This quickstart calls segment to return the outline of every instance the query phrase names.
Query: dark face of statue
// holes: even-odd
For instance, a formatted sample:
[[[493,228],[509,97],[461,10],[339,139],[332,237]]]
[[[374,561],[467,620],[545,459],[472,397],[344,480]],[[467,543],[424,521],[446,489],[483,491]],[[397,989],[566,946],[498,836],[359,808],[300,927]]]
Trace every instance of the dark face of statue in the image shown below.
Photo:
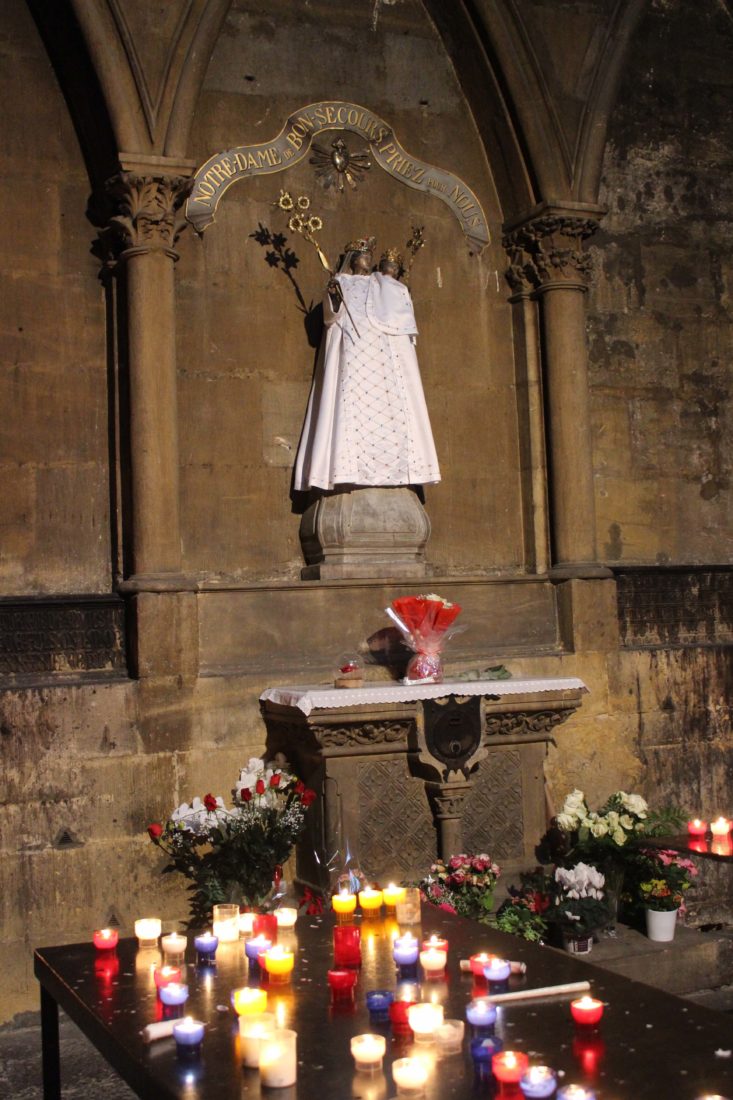
[[[400,265],[396,261],[388,260],[382,260],[379,265],[379,269],[382,274],[391,276],[395,279],[399,279],[400,269]]]
[[[358,274],[362,275],[369,274],[371,270],[373,262],[373,255],[371,251],[360,252],[355,253],[351,260],[351,269],[353,274]]]

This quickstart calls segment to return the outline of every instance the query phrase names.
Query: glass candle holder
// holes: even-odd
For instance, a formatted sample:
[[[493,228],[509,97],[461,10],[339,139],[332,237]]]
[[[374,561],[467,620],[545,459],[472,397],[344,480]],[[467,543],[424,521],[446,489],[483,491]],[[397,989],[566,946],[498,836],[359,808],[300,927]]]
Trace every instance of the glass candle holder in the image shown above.
[[[243,1065],[252,1068],[259,1068],[259,1061],[261,1041],[266,1038],[271,1037],[276,1028],[276,1018],[273,1013],[262,1012],[243,1015],[239,1017],[240,1054]]]
[[[419,960],[426,979],[431,980],[440,980],[444,977],[447,960],[447,956],[446,952],[436,948],[430,948],[419,952]]]
[[[386,1041],[384,1036],[366,1033],[356,1036],[351,1039],[350,1047],[356,1070],[362,1072],[372,1073],[381,1071],[386,1047]]]
[[[415,1002],[404,1000],[395,1000],[389,1007],[388,1011],[389,1019],[393,1036],[406,1038],[413,1036],[409,1023],[408,1013],[409,1009]]]
[[[275,910],[274,915],[276,919],[277,927],[281,929],[289,929],[294,927],[298,918],[298,910],[293,907],[287,907],[283,906]]]
[[[491,1065],[493,1076],[502,1084],[508,1084],[517,1085],[528,1069],[528,1057],[524,1053],[510,1050],[497,1053],[493,1056]]]
[[[344,887],[337,893],[333,895],[331,900],[332,908],[335,913],[339,923],[350,923],[353,919],[357,902],[356,895]]]
[[[419,1095],[424,1093],[428,1078],[428,1067],[421,1058],[409,1057],[395,1060],[392,1065],[392,1075],[399,1094],[408,1095]]]
[[[331,1001],[336,1002],[353,1002],[355,998],[355,989],[358,977],[354,969],[341,968],[329,970],[327,974],[327,979],[331,994]]]
[[[255,914],[253,920],[253,932],[254,936],[263,935],[273,943],[277,941],[278,922],[274,913],[264,913],[260,914]]]
[[[475,1029],[474,1033],[477,1034],[492,1030],[495,1024],[497,1016],[497,1011],[496,1007],[489,999],[485,998],[476,998],[469,1002],[466,1009],[466,1017],[470,1025]]]
[[[731,822],[721,815],[714,821],[710,822],[710,831],[714,839],[727,837],[728,834],[731,828]]]
[[[480,1080],[486,1080],[492,1077],[492,1058],[503,1049],[503,1042],[497,1036],[486,1036],[472,1039],[470,1045],[470,1051],[475,1074]]]
[[[694,838],[704,839],[708,830],[708,822],[698,818],[688,821],[687,826],[688,835]]]
[[[162,929],[162,921],[158,918],[142,918],[135,921],[134,926],[135,935],[138,940],[138,946],[142,948],[158,947],[158,937],[159,939]]]
[[[588,995],[582,997],[574,1000],[570,1003],[570,1009],[572,1017],[576,1024],[581,1026],[592,1027],[596,1026],[600,1021],[603,1015],[604,1010],[604,1006],[603,1002]]]
[[[335,926],[333,930],[334,961],[336,968],[347,967],[359,967],[362,961],[361,954],[361,933],[359,928],[352,925]]]
[[[253,928],[255,913],[250,910],[243,911],[240,911],[239,918],[239,928],[240,938],[241,938],[253,935]]]
[[[510,962],[496,956],[490,955],[489,960],[484,967],[483,972],[484,977],[490,985],[495,984],[504,983],[508,981],[511,971],[511,966]]]
[[[370,887],[366,887],[358,893],[358,900],[364,917],[376,917],[381,915],[383,900],[382,891]]]
[[[473,976],[475,985],[484,989],[487,987],[487,981],[484,974],[484,970],[490,959],[489,955],[486,951],[470,956],[469,961],[470,970]]]
[[[117,946],[119,939],[119,934],[117,929],[109,928],[99,930],[95,930],[93,934],[93,944],[97,950],[113,950]]]
[[[235,1011],[238,1016],[263,1013],[266,1009],[267,1005],[267,990],[249,987],[242,987],[231,992],[231,1002]]]
[[[519,1086],[523,1096],[530,1100],[545,1100],[553,1095],[556,1087],[557,1080],[555,1072],[549,1066],[533,1066],[520,1078]]]
[[[162,937],[161,944],[164,962],[173,965],[175,965],[183,962],[187,945],[187,937],[174,932]]]
[[[396,964],[401,967],[408,966],[414,966],[417,962],[419,954],[419,941],[408,931],[402,936],[398,936],[393,943],[393,957]]]
[[[260,958],[273,946],[271,941],[263,935],[258,935],[246,940],[244,947],[246,957],[249,959],[250,969],[257,971],[260,965]]]
[[[213,965],[215,962],[215,957],[219,942],[218,938],[208,931],[194,937],[194,946],[197,953],[197,957],[199,965]]]
[[[441,1056],[460,1052],[465,1034],[465,1026],[463,1020],[451,1019],[446,1019],[436,1029],[434,1035],[434,1041]]]
[[[395,910],[398,903],[404,900],[406,891],[405,887],[397,885],[393,883],[389,883],[382,891],[384,905],[390,915],[394,915]]]
[[[224,903],[213,906],[213,932],[217,937],[220,943],[233,943],[239,941],[239,906],[235,904]]]
[[[389,1018],[389,1006],[394,1002],[394,995],[392,991],[388,990],[373,990],[367,992],[365,997],[370,1019],[370,1023],[375,1024],[388,1022]]]
[[[173,1024],[173,1034],[176,1044],[176,1049],[179,1056],[190,1057],[195,1057],[199,1055],[204,1036],[205,1026],[202,1022],[196,1020],[191,1017],[186,1017]]]
[[[159,997],[162,1004],[168,1007],[179,1007],[185,1005],[189,995],[189,990],[187,985],[180,982],[171,982],[159,988]]]
[[[155,968],[154,975],[154,982],[157,989],[159,990],[164,986],[171,983],[180,983],[182,979],[182,972],[179,966],[164,965]]]
[[[406,887],[403,899],[398,901],[395,906],[395,915],[400,926],[420,924],[421,916],[420,892],[418,887]]]
[[[443,1005],[428,1002],[421,1002],[408,1007],[408,1023],[416,1042],[432,1042],[436,1029],[443,1021]]]
[[[297,1034],[294,1030],[276,1028],[268,1035],[261,1038],[259,1056],[260,1083],[267,1088],[277,1088],[288,1087],[295,1084],[297,1077]]]
[[[436,934],[432,934],[429,938],[423,940],[421,947],[422,950],[426,950],[435,949],[443,951],[448,955],[449,947],[449,941],[444,937]]]
[[[269,981],[273,983],[285,983],[290,982],[294,965],[294,953],[276,944],[264,953],[264,962]]]
[[[571,1083],[559,1089],[557,1093],[556,1100],[596,1100],[596,1092],[586,1087]]]

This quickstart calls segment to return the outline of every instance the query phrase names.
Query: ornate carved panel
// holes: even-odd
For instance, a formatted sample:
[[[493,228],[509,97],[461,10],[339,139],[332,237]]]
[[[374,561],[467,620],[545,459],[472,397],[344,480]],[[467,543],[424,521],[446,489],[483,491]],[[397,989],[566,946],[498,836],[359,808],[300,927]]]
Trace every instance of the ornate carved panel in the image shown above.
[[[100,599],[86,598],[55,600],[34,600],[0,601],[0,675],[63,674],[83,671],[126,672],[125,650],[124,607],[122,601],[114,597]]]
[[[503,749],[489,752],[475,776],[473,786],[466,798],[463,815],[463,830],[464,850],[472,853],[486,851],[496,859],[521,858],[524,850],[524,825],[522,803],[522,771],[520,750]]]
[[[486,715],[486,730],[487,736],[530,736],[534,739],[541,737],[551,737],[553,728],[562,723],[573,713],[573,709],[565,710],[526,711],[507,713],[491,713]]]
[[[422,868],[427,868],[434,859],[436,851],[436,834],[424,789],[423,783],[410,776],[405,757],[394,757],[387,760],[377,758],[358,763],[358,794],[360,829],[359,838],[360,856],[365,873],[376,876],[386,870],[398,869],[409,875]]]
[[[396,747],[400,742],[406,750],[408,733],[413,723],[386,720],[364,723],[357,723],[341,726],[311,726],[312,730],[319,744],[324,748],[339,748],[351,745],[363,746],[384,744]]]
[[[188,177],[170,176],[143,176],[128,172],[123,172],[107,182],[108,193],[117,205],[118,213],[111,218],[107,237],[117,240],[123,249],[149,250],[162,249],[175,258],[174,246],[180,234],[186,227],[187,223],[181,209],[190,189],[191,181]]]

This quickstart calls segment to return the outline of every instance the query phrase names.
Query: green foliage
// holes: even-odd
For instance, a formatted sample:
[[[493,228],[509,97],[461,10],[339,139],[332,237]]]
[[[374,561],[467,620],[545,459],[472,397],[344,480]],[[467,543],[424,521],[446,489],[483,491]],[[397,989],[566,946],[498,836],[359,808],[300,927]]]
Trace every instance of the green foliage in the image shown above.
[[[486,922],[503,932],[519,936],[531,942],[541,942],[546,938],[548,927],[547,923],[540,914],[532,909],[529,901],[519,897],[507,898],[499,908],[494,916]]]

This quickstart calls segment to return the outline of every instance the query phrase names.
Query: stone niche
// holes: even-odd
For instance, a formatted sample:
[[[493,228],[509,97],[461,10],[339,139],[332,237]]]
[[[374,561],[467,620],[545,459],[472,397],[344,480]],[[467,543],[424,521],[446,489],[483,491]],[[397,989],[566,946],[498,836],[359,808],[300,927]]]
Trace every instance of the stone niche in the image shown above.
[[[297,851],[297,875],[301,882],[320,889],[329,886],[328,865],[336,855],[339,862],[348,846],[370,878],[405,880],[419,878],[437,856],[484,850],[505,863],[524,864],[534,860],[534,849],[546,827],[543,761],[555,729],[579,707],[584,686],[552,689],[548,679],[547,690],[502,695],[498,681],[495,694],[459,695],[468,685],[446,684],[446,695],[436,700],[351,705],[345,698],[343,707],[313,707],[307,715],[296,706],[263,699],[261,707],[267,730],[267,756],[282,753],[319,796]]]

